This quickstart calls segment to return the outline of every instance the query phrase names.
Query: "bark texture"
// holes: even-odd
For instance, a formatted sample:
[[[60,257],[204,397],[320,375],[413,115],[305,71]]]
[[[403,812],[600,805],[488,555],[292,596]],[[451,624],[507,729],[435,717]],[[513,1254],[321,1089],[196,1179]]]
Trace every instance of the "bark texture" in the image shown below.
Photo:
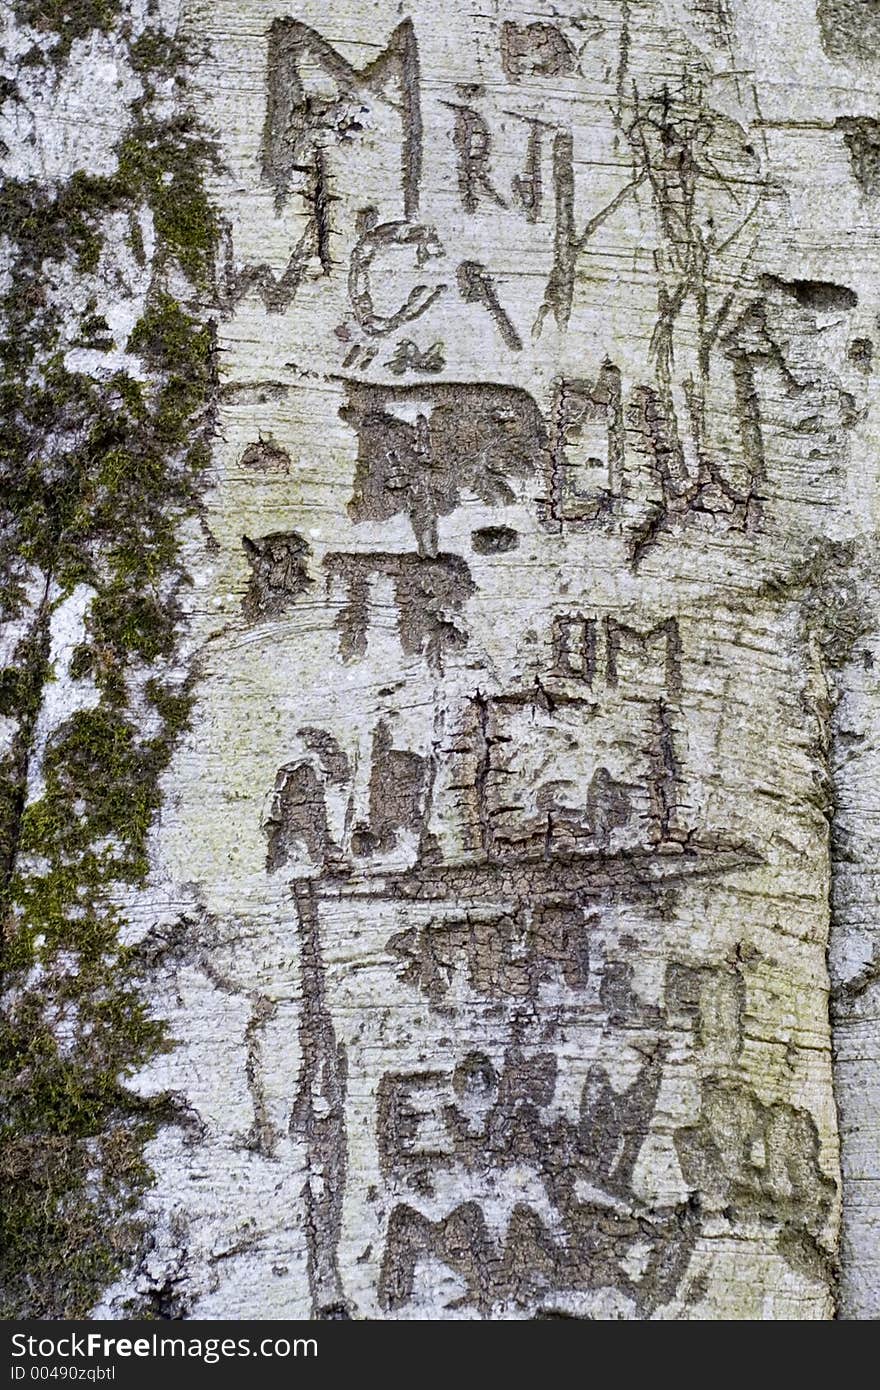
[[[22,0],[7,23],[3,96],[6,450],[5,892],[3,1082],[11,1101],[1,1169],[20,1183],[0,1301],[6,1315],[379,1318],[864,1318],[880,1314],[878,1015],[878,583],[876,577],[880,7],[843,0],[621,0],[442,7],[433,0],[189,0],[62,7],[65,24]]]

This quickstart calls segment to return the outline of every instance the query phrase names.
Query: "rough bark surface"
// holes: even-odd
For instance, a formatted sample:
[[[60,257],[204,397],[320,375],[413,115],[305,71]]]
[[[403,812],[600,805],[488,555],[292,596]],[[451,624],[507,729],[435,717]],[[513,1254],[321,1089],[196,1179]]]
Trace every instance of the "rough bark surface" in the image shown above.
[[[433,0],[218,0],[69,7],[67,30],[23,0],[7,22],[3,97],[6,373],[8,669],[4,675],[5,1087],[12,1101],[1,1169],[21,1183],[0,1302],[7,1316],[441,1318],[862,1318],[880,1315],[878,636],[876,564],[880,7],[846,0],[607,0],[440,6]]]

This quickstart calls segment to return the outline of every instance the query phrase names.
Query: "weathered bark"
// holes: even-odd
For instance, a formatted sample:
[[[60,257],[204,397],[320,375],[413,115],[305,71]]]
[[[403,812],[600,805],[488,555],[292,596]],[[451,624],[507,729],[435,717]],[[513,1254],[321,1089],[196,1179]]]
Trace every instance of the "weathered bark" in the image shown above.
[[[226,0],[89,9],[26,64],[37,7],[21,1],[8,26],[4,224],[12,277],[5,293],[10,671],[5,678],[5,1083],[13,1102],[3,1170],[21,1182],[2,1307],[16,1314],[189,1317],[874,1317],[879,1311],[878,1177],[877,678],[875,295],[880,174],[875,5],[799,0],[770,15],[757,0],[610,0],[497,7]],[[87,110],[117,126],[97,142],[75,131]]]

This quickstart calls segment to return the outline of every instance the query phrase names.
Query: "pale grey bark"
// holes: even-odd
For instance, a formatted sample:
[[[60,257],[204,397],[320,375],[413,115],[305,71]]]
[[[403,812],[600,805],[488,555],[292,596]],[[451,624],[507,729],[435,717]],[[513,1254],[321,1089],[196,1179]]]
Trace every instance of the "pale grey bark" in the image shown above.
[[[444,1317],[867,1318],[880,1312],[877,861],[877,320],[880,130],[874,8],[830,0],[631,0],[454,6],[391,0],[189,0],[177,33],[192,65],[186,104],[218,146],[207,177],[220,228],[214,278],[198,308],[215,326],[220,365],[213,448],[199,513],[180,525],[186,572],[176,660],[196,675],[194,712],[163,780],[145,887],[117,890],[126,935],[149,965],[144,990],[177,1045],[145,1063],[130,1083],[142,1097],[173,1093],[178,1110],[145,1151],[157,1181],[143,1200],[144,1246],[95,1306],[110,1317],[146,1303],[168,1317]]]

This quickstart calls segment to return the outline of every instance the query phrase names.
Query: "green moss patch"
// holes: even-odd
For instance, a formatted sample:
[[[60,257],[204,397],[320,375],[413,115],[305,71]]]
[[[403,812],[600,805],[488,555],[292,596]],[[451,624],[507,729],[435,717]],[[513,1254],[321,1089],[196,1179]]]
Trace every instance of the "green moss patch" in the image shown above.
[[[148,31],[130,49],[147,91],[118,147],[118,172],[102,179],[80,173],[56,187],[9,180],[0,194],[0,233],[13,245],[12,283],[0,303],[0,618],[24,624],[12,665],[0,672],[0,710],[18,729],[0,769],[0,983],[4,992],[0,1052],[0,1318],[82,1317],[139,1247],[138,1202],[151,1179],[142,1153],[168,1111],[128,1091],[125,1080],[169,1044],[162,1025],[151,1017],[140,992],[137,954],[120,942],[119,886],[146,882],[148,836],[160,807],[160,780],[190,713],[191,691],[173,674],[182,572],[178,543],[180,521],[196,509],[208,446],[215,357],[212,328],[161,288],[172,260],[198,289],[211,281],[216,226],[201,176],[211,150],[187,118],[158,123],[149,115],[150,74],[178,69],[180,54],[158,31]],[[134,254],[144,260],[137,216],[147,207],[158,237],[145,311],[124,348],[140,358],[149,375],[145,382],[120,372],[102,381],[65,367],[65,325],[45,293],[46,265],[67,263],[86,276],[100,266],[106,214],[127,212]],[[80,583],[93,589],[85,640],[74,654],[70,677],[94,682],[94,708],[80,709],[52,733],[41,765],[42,795],[28,801],[37,720],[51,669],[48,630],[54,606]],[[50,54],[62,61],[72,42],[95,28],[123,35],[119,0],[15,0],[18,16],[60,35]],[[113,344],[94,300],[80,321],[81,344],[107,349]]]

